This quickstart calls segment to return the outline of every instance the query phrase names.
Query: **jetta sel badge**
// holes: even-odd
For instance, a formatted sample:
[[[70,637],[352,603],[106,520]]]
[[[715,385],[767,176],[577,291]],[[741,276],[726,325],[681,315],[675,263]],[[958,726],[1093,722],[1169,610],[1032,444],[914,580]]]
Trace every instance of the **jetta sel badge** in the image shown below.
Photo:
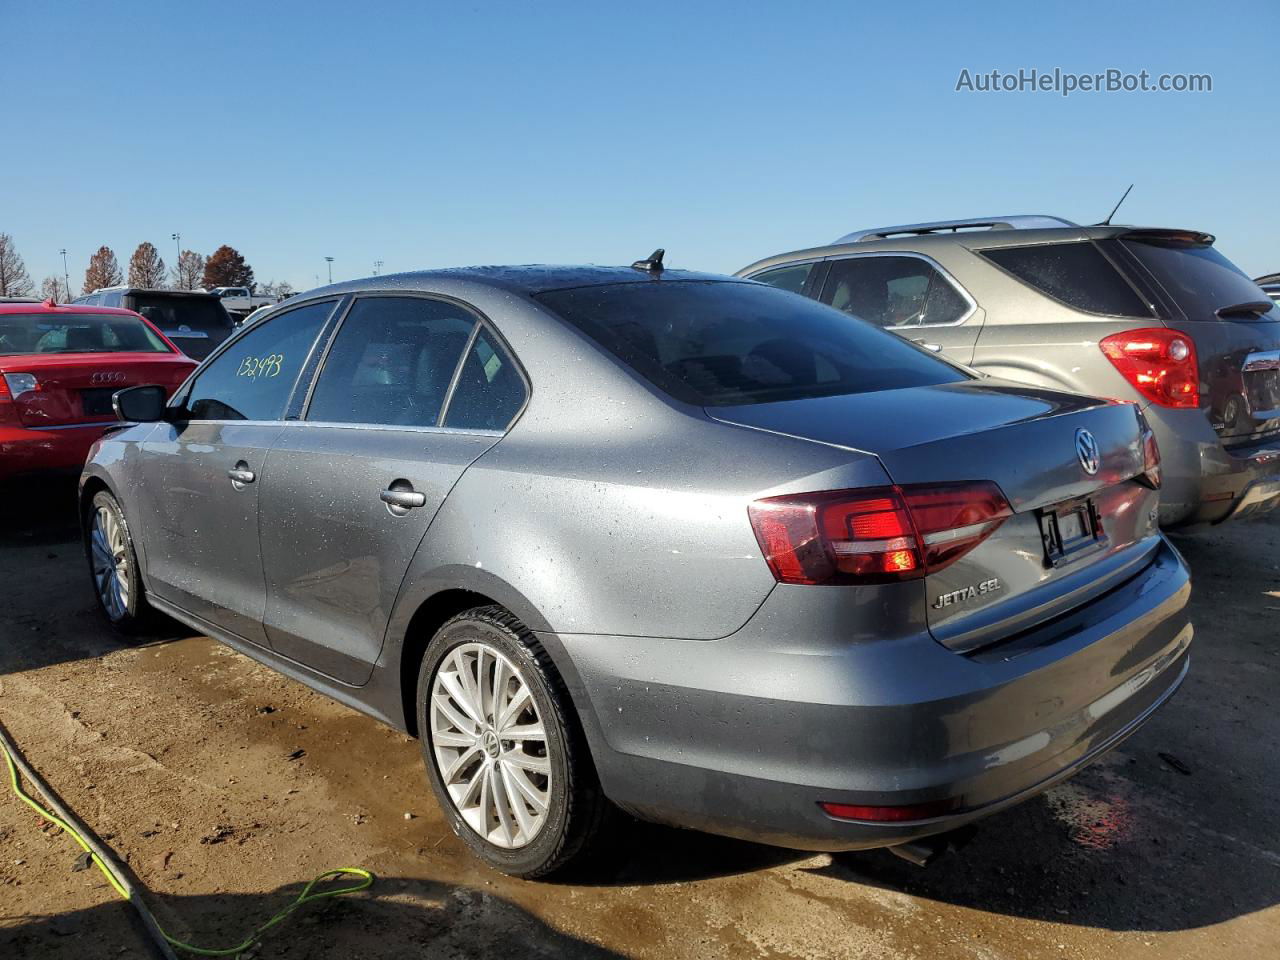
[[[975,599],[1000,589],[1002,585],[999,578],[993,578],[977,584],[941,595],[937,599],[932,606],[936,609],[941,609],[954,604]]]

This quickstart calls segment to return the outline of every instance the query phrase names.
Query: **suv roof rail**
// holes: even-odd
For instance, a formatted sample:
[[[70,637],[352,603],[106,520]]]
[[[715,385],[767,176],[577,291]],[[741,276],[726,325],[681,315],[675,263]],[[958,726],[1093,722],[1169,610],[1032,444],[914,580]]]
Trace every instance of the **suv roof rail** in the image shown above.
[[[837,239],[834,243],[850,243],[875,240],[902,235],[923,235],[964,230],[997,229],[1039,229],[1077,226],[1077,224],[1062,218],[1046,215],[1014,215],[1008,216],[941,221],[873,228],[851,232]]]

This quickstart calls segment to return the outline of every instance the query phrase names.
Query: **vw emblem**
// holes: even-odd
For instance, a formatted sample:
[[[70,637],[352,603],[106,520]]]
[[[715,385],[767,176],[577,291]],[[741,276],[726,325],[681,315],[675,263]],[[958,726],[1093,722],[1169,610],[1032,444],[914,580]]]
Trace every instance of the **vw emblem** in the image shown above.
[[[1101,454],[1097,441],[1090,431],[1080,427],[1075,434],[1075,445],[1078,458],[1083,469],[1090,476],[1097,474],[1100,468]]]
[[[126,375],[122,372],[96,372],[92,374],[91,383],[96,384],[105,384],[120,383],[126,381]]]

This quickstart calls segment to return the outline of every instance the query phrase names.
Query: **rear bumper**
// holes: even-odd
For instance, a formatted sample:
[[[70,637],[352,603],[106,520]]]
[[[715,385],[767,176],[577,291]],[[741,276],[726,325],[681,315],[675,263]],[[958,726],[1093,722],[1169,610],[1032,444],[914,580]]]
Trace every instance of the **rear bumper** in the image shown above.
[[[63,427],[32,429],[17,427],[0,426],[0,482],[24,476],[45,473],[59,473],[76,474],[83,468],[89,449],[113,423],[98,423]]]
[[[1143,411],[1156,434],[1161,451],[1163,478],[1160,501],[1161,525],[1169,529],[1236,519],[1280,506],[1280,438],[1243,448],[1227,451],[1201,410],[1174,410],[1149,406]]]
[[[576,672],[589,739],[607,795],[644,818],[801,849],[842,850],[891,845],[949,830],[1025,799],[1073,773],[1130,735],[1176,690],[1187,670],[1192,629],[1185,610],[1190,588],[1188,572],[1176,552],[1162,539],[1149,566],[1070,622],[1047,627],[1041,643],[1021,637],[1013,650],[966,656],[945,649],[927,636],[870,643],[839,642],[812,647],[778,631],[777,609],[790,604],[779,587],[744,630],[717,642],[571,636],[558,637]],[[951,802],[948,815],[898,823],[839,820],[824,814],[818,802],[874,806],[930,804]]]

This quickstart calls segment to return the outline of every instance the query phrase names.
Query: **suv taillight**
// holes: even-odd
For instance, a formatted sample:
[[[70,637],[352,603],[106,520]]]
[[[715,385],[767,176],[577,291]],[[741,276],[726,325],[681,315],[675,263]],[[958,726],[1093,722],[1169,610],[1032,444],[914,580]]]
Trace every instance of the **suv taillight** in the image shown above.
[[[1132,330],[1106,337],[1099,342],[1100,348],[1125,379],[1147,399],[1160,406],[1179,408],[1198,408],[1200,404],[1198,364],[1193,341],[1185,334],[1166,328],[1147,328]]]
[[[995,483],[985,482],[889,487],[792,495],[758,500],[749,506],[749,517],[767,563],[778,582],[797,584],[864,584],[916,579],[943,569],[977,546],[1013,513],[1007,501]]]

